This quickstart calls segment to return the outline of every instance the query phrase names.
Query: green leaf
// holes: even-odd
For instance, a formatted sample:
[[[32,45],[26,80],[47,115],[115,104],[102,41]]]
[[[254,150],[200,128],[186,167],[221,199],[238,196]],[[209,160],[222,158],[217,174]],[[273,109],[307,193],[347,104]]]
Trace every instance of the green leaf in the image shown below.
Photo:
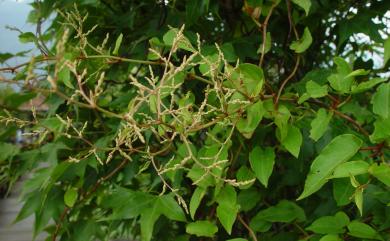
[[[114,49],[112,53],[114,55],[118,55],[118,52],[122,42],[123,38],[123,34],[121,33],[116,40]]]
[[[371,89],[378,84],[386,81],[386,79],[382,78],[374,78],[370,80],[365,82],[360,83],[357,85],[353,85],[351,88],[351,93],[354,94],[363,92]]]
[[[242,190],[238,195],[237,201],[240,207],[240,210],[244,211],[248,211],[254,208],[256,205],[261,199],[261,193],[256,189],[252,187],[253,188],[245,189],[247,190]]]
[[[274,111],[274,107],[272,103],[272,112],[274,116],[274,121],[280,132],[280,140],[284,140],[286,137],[289,129],[289,125],[288,122],[291,116],[291,114],[289,110],[286,106],[282,105],[280,105],[277,111]],[[269,108],[268,111],[270,111]]]
[[[386,39],[384,43],[384,54],[383,61],[385,67],[386,64],[390,58],[390,37]]]
[[[370,140],[374,143],[379,143],[384,141],[390,138],[390,118],[385,119],[379,118],[374,122],[374,132],[370,136]]]
[[[17,37],[19,37],[19,41],[22,43],[35,42],[37,41],[37,37],[31,32],[24,32],[26,33],[22,33]]]
[[[186,221],[186,219],[182,209],[181,208],[174,199],[172,194],[160,196],[151,196],[153,201],[150,207],[144,209],[141,214],[140,224],[141,228],[141,233],[142,241],[150,241],[152,237],[155,222],[156,222],[160,215],[164,215],[169,219],[177,221]]]
[[[74,89],[74,85],[72,84],[71,79],[70,70],[67,68],[65,67],[61,69],[62,70],[58,72],[58,81],[63,83],[69,88]]]
[[[372,164],[369,169],[369,173],[385,184],[390,187],[390,166],[386,163],[385,163],[378,164]]]
[[[337,204],[337,206],[344,206],[350,203],[351,201],[351,197],[353,196],[355,188],[351,185],[349,178],[342,178],[340,179],[334,179],[333,182],[333,196]]]
[[[263,117],[265,111],[263,105],[262,100],[261,102],[260,100],[255,103],[250,105],[246,108],[246,117],[241,117],[238,121],[236,126],[238,131],[245,137],[249,140],[251,138],[255,130],[259,124]]]
[[[7,96],[5,100],[4,99],[4,104],[8,107],[16,109],[19,107],[21,107],[21,105],[27,102],[37,96],[37,94],[35,93],[29,92],[25,93],[21,92],[19,93],[13,93]],[[28,111],[31,111],[31,108],[28,108]]]
[[[287,127],[287,136],[281,140],[282,145],[295,157],[298,158],[300,150],[300,148],[302,144],[302,135],[299,129],[299,128],[289,124]]]
[[[29,193],[27,197],[28,198],[24,200],[24,204],[22,208],[20,210],[17,216],[13,222],[14,223],[18,222],[26,218],[35,212],[39,211],[40,208],[42,204],[42,193],[38,191],[34,191],[36,192]]]
[[[78,196],[78,192],[76,188],[70,188],[65,192],[64,197],[64,202],[67,206],[72,207],[73,207],[76,201]]]
[[[236,238],[227,240],[225,241],[249,241],[247,239],[239,238]]]
[[[229,234],[231,234],[233,224],[235,222],[239,207],[238,208],[237,201],[237,197],[235,189],[231,186],[227,184],[220,192],[216,199],[217,203],[218,203],[217,212],[217,216],[220,221],[222,225]]]
[[[278,222],[289,223],[295,220],[302,221],[306,219],[305,215],[304,210],[293,202],[286,200],[282,200],[275,206],[270,207],[257,213],[256,215],[253,219],[261,220],[269,222]]]
[[[264,80],[264,75],[262,69],[256,65],[247,63],[243,64],[240,64],[239,67],[232,71],[230,78],[228,79],[228,83],[232,85],[232,87],[244,93],[250,97],[256,97],[261,91],[263,86]]]
[[[333,234],[329,234],[324,236],[318,241],[342,241],[338,235]]]
[[[333,113],[332,112],[328,113],[325,109],[321,108],[317,111],[317,112],[316,116],[311,123],[310,138],[311,138],[315,141],[318,141],[323,135],[326,131],[328,127],[330,121],[333,115]]]
[[[190,234],[195,235],[198,237],[213,237],[214,235],[218,230],[217,226],[209,221],[197,221],[195,222],[194,222],[187,224],[186,228],[186,232]]]
[[[189,206],[190,211],[190,215],[193,220],[197,209],[199,206],[202,199],[206,193],[206,190],[201,187],[197,187],[194,192],[191,198],[190,203],[190,208]]]
[[[348,226],[349,233],[348,234],[354,237],[361,238],[366,238],[370,239],[383,240],[383,238],[377,233],[378,232],[368,225],[364,223],[354,220]]]
[[[373,96],[371,102],[373,105],[373,112],[378,115],[382,117],[383,119],[387,119],[390,118],[390,83],[382,83],[377,89],[377,90]]]
[[[14,54],[8,53],[8,52],[6,53],[0,53],[0,62],[1,64],[14,57]]]
[[[294,40],[290,46],[290,49],[295,51],[297,53],[302,53],[306,51],[310,46],[312,42],[312,37],[310,31],[308,27],[305,27],[303,35],[299,40],[295,41]],[[303,0],[306,1],[308,0]]]
[[[189,0],[186,4],[186,25],[190,26],[191,25],[195,23],[196,23],[199,18],[200,17],[205,15],[209,10],[209,0]]]
[[[347,78],[359,76],[363,76],[367,75],[370,71],[362,69],[359,69],[355,70],[350,73],[346,76],[344,77]]]
[[[363,161],[351,161],[340,164],[336,169],[335,168],[333,175],[332,174],[331,178],[341,178],[350,177],[351,175],[354,176],[367,173],[368,171],[369,165],[367,162]]]
[[[265,49],[264,52],[267,53],[271,50],[272,45],[271,34],[270,32],[267,32],[266,36],[265,47],[264,45]],[[261,43],[257,51],[257,54],[261,54],[263,49],[262,50],[263,46],[263,43]]]
[[[305,86],[306,88],[306,93],[305,93],[299,98],[298,103],[300,104],[304,102],[310,98],[320,98],[326,96],[328,93],[328,86],[326,85],[319,85],[318,83],[311,80],[310,80],[308,81],[307,81]]]
[[[255,174],[246,166],[241,166],[236,173],[236,180],[239,182],[247,182],[247,184],[239,186],[240,189],[246,189],[250,188],[253,184],[255,182],[256,178]]]
[[[114,220],[127,219],[136,217],[141,214],[144,210],[149,209],[155,202],[155,197],[151,195],[140,192],[135,192],[135,191],[123,188],[117,188],[111,192],[104,198],[102,202],[102,206],[106,208],[111,208],[114,214],[102,220]]]
[[[20,149],[18,146],[14,145],[8,143],[0,142],[0,164],[5,160],[18,154],[20,150]]]
[[[184,82],[186,77],[186,73],[182,71],[177,73],[176,74],[165,81],[163,86],[161,86],[160,95],[161,98],[164,98],[170,95],[172,91],[173,91],[179,88]]]
[[[328,93],[328,86],[326,85],[322,85],[322,86],[315,82],[311,80],[306,83],[306,90],[310,97],[313,98],[318,98],[326,96]]]
[[[304,198],[309,196],[319,190],[328,180],[328,179],[337,166],[345,162],[355,155],[358,151],[363,143],[362,140],[351,134],[344,134],[336,137],[327,145],[315,159],[311,165],[309,173],[306,179],[304,189],[302,193],[297,200],[300,200]]]
[[[142,214],[140,219],[141,235],[141,241],[150,241],[152,238],[154,226],[155,223],[161,214],[158,205],[156,204],[158,202],[155,202],[155,204],[151,207],[145,210]]]
[[[249,158],[252,169],[254,172],[258,180],[266,187],[268,186],[268,180],[272,173],[274,164],[275,162],[275,154],[273,148],[269,147],[267,147],[263,149],[259,146],[255,146],[257,147],[253,148],[249,155]]]
[[[311,0],[293,0],[292,2],[302,8],[303,8],[306,14],[306,16],[308,15],[310,10],[311,4]]]
[[[337,66],[337,72],[333,74],[331,74],[328,78],[328,80],[332,88],[337,91],[341,93],[349,93],[352,85],[354,84],[354,78],[353,76],[349,76],[352,71],[352,69],[350,65],[343,58],[339,57],[335,57],[333,60],[334,62]]]
[[[272,224],[271,222],[268,222],[262,219],[257,216],[256,216],[250,220],[250,226],[253,231],[260,232],[266,232],[271,228]]]
[[[354,195],[354,201],[358,209],[361,216],[363,215],[363,193],[364,189],[359,187],[357,188],[356,189]]]
[[[180,31],[176,28],[173,28],[168,31],[168,32],[164,34],[163,38],[163,42],[168,46],[172,47],[172,46],[174,43],[174,41],[178,41],[178,48],[192,52],[194,51],[194,49],[189,40],[183,35],[177,40],[179,32]]]
[[[212,73],[215,75],[215,71],[217,71],[220,70],[221,66],[221,65],[216,68],[215,68],[211,65],[218,62],[219,56],[216,52],[215,54],[208,55],[203,59],[204,63],[203,61],[199,66],[199,71],[203,74],[201,75],[210,77],[214,75]],[[210,71],[214,71],[214,72],[212,72]]]
[[[334,216],[324,216],[317,219],[308,227],[305,229],[315,233],[322,234],[335,234],[344,233],[344,227],[348,225],[349,221],[349,219],[347,215],[343,212],[339,212]]]

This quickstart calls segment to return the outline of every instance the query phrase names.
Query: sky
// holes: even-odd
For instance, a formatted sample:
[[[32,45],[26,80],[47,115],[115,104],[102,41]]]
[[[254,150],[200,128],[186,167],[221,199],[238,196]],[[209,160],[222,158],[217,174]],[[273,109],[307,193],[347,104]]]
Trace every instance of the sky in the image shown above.
[[[19,32],[13,31],[6,29],[6,26],[16,27],[25,32],[35,32],[35,28],[34,25],[26,23],[27,16],[32,8],[28,3],[33,1],[29,0],[0,0],[0,52],[4,53],[5,52],[15,53],[35,48],[33,44],[23,44],[19,42],[18,38]],[[19,58],[14,60],[14,63],[18,63],[24,59]]]

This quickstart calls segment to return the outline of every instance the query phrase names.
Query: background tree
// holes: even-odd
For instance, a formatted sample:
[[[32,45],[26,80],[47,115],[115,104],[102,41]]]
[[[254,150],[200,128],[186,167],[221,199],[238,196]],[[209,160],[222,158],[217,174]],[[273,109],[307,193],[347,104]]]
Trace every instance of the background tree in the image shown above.
[[[37,33],[21,33],[20,41],[35,43],[41,54],[27,63],[0,69],[15,74],[12,79],[1,77],[3,82],[19,86],[19,91],[3,90],[1,120],[5,125],[1,133],[1,164],[5,171],[4,180],[14,180],[26,173],[34,173],[23,188],[24,206],[16,220],[35,214],[35,235],[45,230],[52,240],[107,240],[117,238],[149,240],[357,240],[388,240],[390,228],[390,169],[389,165],[390,115],[390,85],[386,76],[389,68],[390,43],[387,39],[390,1],[333,1],[329,0],[243,1],[224,0],[152,1],[103,0],[63,1],[35,1],[27,21],[37,24]],[[35,98],[44,98],[48,111],[21,112],[20,106]],[[28,137],[21,146],[12,143],[16,131],[22,127]],[[49,18],[54,20],[48,30],[42,32],[40,25]],[[13,55],[1,54],[1,62],[8,60]]]

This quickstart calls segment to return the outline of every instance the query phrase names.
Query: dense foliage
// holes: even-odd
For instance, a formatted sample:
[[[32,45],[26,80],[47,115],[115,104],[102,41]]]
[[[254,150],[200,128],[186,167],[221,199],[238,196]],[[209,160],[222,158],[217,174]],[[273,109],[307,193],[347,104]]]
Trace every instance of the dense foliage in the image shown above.
[[[1,182],[12,183],[23,175],[27,175],[22,194],[24,205],[16,221],[35,215],[34,235],[44,231],[49,233],[49,240],[107,240],[122,238],[146,241],[225,240],[235,241],[254,240],[286,241],[385,240],[390,240],[390,85],[388,78],[390,51],[388,32],[390,1],[318,0],[188,0],[184,1],[88,0],[44,0],[34,2],[28,21],[37,25],[36,33],[20,33],[21,42],[34,42],[41,54],[25,64],[1,68],[2,77],[0,121],[3,127],[0,133],[0,148]],[[53,22],[46,31],[41,30],[41,24],[49,19]],[[14,55],[2,52],[0,61],[4,63]],[[23,132],[22,138],[16,143],[17,133]]]

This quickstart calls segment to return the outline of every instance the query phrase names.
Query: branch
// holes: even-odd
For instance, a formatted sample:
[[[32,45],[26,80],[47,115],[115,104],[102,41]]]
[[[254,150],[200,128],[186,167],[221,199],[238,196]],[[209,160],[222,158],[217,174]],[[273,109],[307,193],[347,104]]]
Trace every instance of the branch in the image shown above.
[[[278,109],[278,103],[283,90],[288,81],[295,75],[299,66],[300,62],[300,57],[298,54],[297,57],[296,63],[293,70],[290,74],[282,83],[281,87],[280,87],[276,98],[274,103],[275,109]]]
[[[262,51],[259,63],[259,67],[263,66],[262,65],[265,53],[266,42],[267,26],[273,11],[277,4],[276,5],[276,0],[275,3],[272,5],[266,18],[262,25],[263,29],[262,30],[262,37],[263,41],[262,46]]]
[[[240,222],[248,231],[250,236],[252,237],[253,241],[258,241],[258,240],[255,233],[254,232],[249,226],[243,219],[240,215],[239,213],[237,216],[237,218]]]

